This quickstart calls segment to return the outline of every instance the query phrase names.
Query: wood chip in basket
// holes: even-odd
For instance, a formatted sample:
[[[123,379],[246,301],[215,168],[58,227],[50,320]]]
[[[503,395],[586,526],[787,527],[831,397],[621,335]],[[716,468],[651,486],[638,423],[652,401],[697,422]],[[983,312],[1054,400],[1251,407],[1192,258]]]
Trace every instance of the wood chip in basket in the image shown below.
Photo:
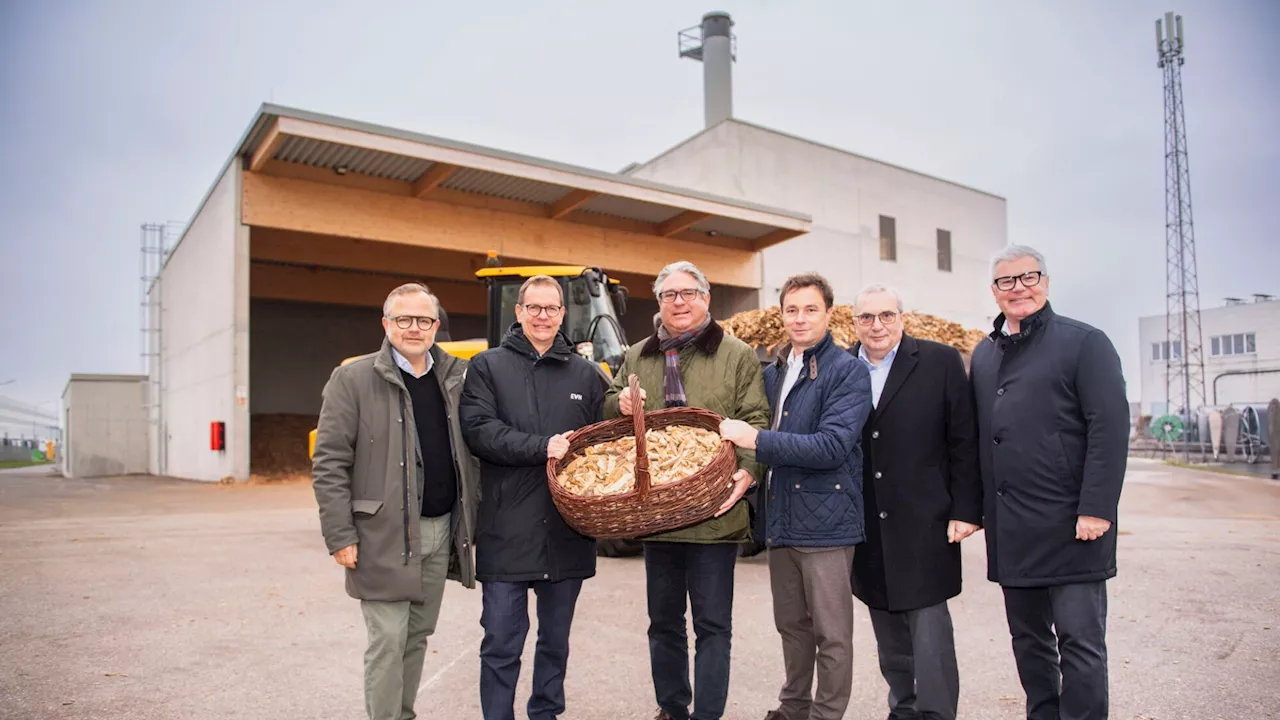
[[[630,436],[588,447],[570,461],[557,477],[563,489],[581,496],[596,496],[620,494],[634,491],[636,482],[634,472],[636,450],[634,437]],[[660,429],[651,429],[646,432],[651,484],[658,486],[688,477],[709,464],[720,450],[722,441],[717,432],[685,425],[675,425]]]

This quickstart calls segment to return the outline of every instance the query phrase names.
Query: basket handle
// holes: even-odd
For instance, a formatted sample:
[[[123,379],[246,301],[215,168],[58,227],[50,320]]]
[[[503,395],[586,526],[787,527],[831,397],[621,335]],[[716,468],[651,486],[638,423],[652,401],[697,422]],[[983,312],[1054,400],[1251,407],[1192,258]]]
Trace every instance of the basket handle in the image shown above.
[[[649,461],[647,451],[644,403],[640,396],[640,383],[637,375],[633,373],[628,377],[629,387],[627,391],[631,393],[632,416],[636,441],[636,459],[635,466],[636,490],[640,498],[646,497],[650,489]]]

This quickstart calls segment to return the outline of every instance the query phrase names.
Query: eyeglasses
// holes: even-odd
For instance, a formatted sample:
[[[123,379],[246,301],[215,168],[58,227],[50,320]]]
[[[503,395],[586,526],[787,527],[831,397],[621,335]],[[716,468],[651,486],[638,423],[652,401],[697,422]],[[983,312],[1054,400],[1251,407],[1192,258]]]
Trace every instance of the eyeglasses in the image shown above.
[[[864,313],[855,316],[858,323],[863,326],[871,326],[878,317],[883,326],[887,326],[893,324],[899,317],[899,313],[895,311],[887,310],[878,314]]]
[[[416,323],[418,328],[422,330],[430,330],[438,322],[437,318],[426,316],[415,316],[401,315],[399,316],[387,316],[399,329],[405,330],[409,329]]]
[[[548,318],[557,318],[561,313],[564,307],[557,305],[549,305],[545,306],[539,305],[522,305],[526,312],[533,316],[544,315]]]
[[[1043,275],[1043,271],[1032,271],[1014,276],[1006,276],[995,278],[993,282],[996,288],[1002,291],[1012,291],[1020,280],[1024,288],[1030,288],[1038,285]]]
[[[691,302],[696,298],[702,295],[702,291],[697,288],[687,288],[679,290],[670,290],[664,291],[658,294],[658,298],[661,303],[666,304],[674,303],[677,297],[681,298],[686,302]]]

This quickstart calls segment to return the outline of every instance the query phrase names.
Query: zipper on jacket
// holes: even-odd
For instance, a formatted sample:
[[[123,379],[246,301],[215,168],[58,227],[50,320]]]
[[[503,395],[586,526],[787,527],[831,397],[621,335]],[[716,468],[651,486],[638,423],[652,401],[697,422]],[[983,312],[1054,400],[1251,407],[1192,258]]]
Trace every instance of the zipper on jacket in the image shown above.
[[[402,429],[402,478],[404,537],[404,565],[408,565],[412,556],[410,522],[410,509],[411,501],[408,482],[408,424],[406,420],[404,392],[399,394],[399,406]]]

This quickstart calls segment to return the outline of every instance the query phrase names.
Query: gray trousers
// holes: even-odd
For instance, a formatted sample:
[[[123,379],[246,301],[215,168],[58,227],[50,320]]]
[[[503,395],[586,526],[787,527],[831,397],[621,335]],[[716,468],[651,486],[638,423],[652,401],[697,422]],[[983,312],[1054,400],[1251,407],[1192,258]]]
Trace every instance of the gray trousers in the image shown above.
[[[788,720],[838,720],[843,717],[851,697],[853,664],[853,598],[851,588],[851,571],[854,554],[854,547],[816,548],[783,548],[770,548],[768,554],[775,623],[782,640],[786,680],[779,696],[779,712]],[[814,690],[815,665],[817,682]]]
[[[434,633],[439,613],[449,563],[451,528],[450,515],[420,519],[421,541],[422,583],[425,599],[422,603],[408,602],[360,601],[367,629],[368,645],[364,658],[366,711],[370,720],[412,720],[417,717],[413,708],[419,686],[427,644],[427,637]]]
[[[869,609],[877,644],[881,672],[889,686],[888,701],[891,720],[955,720],[957,714],[959,682],[952,621],[945,601],[930,607],[900,612]]]

